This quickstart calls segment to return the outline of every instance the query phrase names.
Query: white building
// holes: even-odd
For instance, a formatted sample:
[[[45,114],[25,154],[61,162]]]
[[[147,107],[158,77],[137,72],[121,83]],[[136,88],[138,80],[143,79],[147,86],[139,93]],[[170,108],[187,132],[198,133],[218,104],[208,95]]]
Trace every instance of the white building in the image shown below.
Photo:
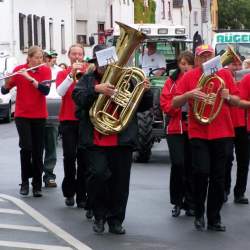
[[[134,1],[132,0],[75,0],[75,18],[74,16],[75,22],[74,29],[75,37],[76,41],[83,44],[87,55],[91,57],[91,49],[94,44],[103,43],[105,35],[108,35],[115,26],[115,21],[118,21],[129,24],[134,22]]]
[[[33,45],[39,45],[45,50],[55,50],[59,54],[58,58],[58,62],[63,62],[67,61],[66,49],[71,45],[73,40],[72,25],[72,0],[44,0],[40,1],[28,0],[1,0],[0,3],[0,50],[5,50],[17,58],[19,63],[24,63],[27,56],[27,48]]]
[[[190,39],[193,39],[194,34],[198,31],[205,43],[211,43],[211,39],[212,33],[211,26],[210,4],[211,0],[156,0],[156,23],[164,23],[168,25],[183,25],[187,28]]]

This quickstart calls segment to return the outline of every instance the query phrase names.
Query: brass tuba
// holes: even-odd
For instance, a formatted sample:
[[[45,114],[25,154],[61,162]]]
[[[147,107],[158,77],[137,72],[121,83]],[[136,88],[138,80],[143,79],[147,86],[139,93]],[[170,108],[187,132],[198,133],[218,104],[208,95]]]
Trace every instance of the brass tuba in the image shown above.
[[[120,22],[116,22],[120,28],[120,35],[117,41],[116,50],[118,62],[109,64],[102,78],[101,83],[108,82],[114,85],[116,90],[115,96],[111,97],[100,94],[95,102],[89,111],[90,119],[96,130],[105,135],[114,134],[118,133],[123,130],[127,126],[133,115],[143,95],[145,89],[143,83],[145,76],[144,72],[141,69],[133,67],[129,68],[124,68],[135,49],[146,37],[146,35]],[[131,91],[131,82],[135,82],[135,86]]]
[[[210,124],[217,116],[220,112],[224,101],[224,99],[220,97],[221,90],[225,87],[225,83],[223,79],[215,74],[206,77],[203,73],[199,80],[197,87],[202,89],[200,90],[207,94],[206,100],[201,100],[195,99],[194,102],[193,112],[196,118],[200,123],[205,124]],[[223,67],[229,64],[234,61],[238,61],[241,62],[241,60],[230,45],[227,49],[223,54],[220,59]]]

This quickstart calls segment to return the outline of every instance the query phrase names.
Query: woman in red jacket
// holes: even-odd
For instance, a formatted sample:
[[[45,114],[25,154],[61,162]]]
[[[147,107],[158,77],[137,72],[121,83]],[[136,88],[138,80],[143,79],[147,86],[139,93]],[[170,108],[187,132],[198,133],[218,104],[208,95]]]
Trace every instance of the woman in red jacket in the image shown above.
[[[20,192],[21,195],[28,195],[29,191],[29,178],[32,177],[33,195],[35,197],[41,197],[43,163],[44,131],[46,119],[48,115],[47,113],[46,100],[45,95],[47,95],[49,91],[49,86],[42,84],[51,80],[51,70],[46,66],[42,65],[43,59],[43,52],[37,45],[29,48],[28,52],[27,63],[18,66],[13,70],[17,73],[7,81],[1,91],[7,93],[11,88],[16,87],[17,89],[15,119],[16,126],[19,135],[19,139],[21,166],[21,178],[22,180]],[[31,71],[29,68],[39,66]]]
[[[190,216],[194,215],[192,197],[192,177],[190,151],[187,130],[187,105],[181,108],[172,108],[172,100],[175,94],[176,87],[185,72],[193,68],[194,64],[194,57],[192,53],[186,50],[185,52],[181,53],[178,59],[178,68],[167,80],[163,88],[160,100],[161,107],[163,111],[170,119],[166,129],[167,137],[167,141],[169,149],[171,163],[170,186],[170,199],[174,207],[172,211],[172,216],[175,217],[179,216],[182,208],[186,210],[186,215]]]

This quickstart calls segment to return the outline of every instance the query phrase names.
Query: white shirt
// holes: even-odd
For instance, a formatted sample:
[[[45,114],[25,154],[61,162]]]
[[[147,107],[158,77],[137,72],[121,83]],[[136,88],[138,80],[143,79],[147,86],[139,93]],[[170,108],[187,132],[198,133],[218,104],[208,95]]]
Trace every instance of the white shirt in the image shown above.
[[[148,77],[150,70],[152,70],[158,68],[166,68],[166,62],[164,56],[160,54],[156,53],[153,54],[149,56],[146,52],[142,57],[141,61],[142,69]]]
[[[50,89],[50,91],[48,95],[47,94],[46,98],[50,98],[52,99],[57,98],[55,99],[59,98],[60,98],[60,97],[57,92],[56,89],[56,83],[54,82],[52,82]],[[52,75],[52,80],[56,80],[56,79],[58,72],[62,71],[62,68],[56,65],[52,65],[54,66],[50,67]]]

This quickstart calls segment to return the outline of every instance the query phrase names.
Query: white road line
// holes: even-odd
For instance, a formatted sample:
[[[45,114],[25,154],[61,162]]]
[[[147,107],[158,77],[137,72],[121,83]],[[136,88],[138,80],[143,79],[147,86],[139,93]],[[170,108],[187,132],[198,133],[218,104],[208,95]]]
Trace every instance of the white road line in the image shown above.
[[[55,245],[50,245],[38,244],[34,244],[22,242],[18,242],[4,241],[0,241],[0,246],[11,247],[13,250],[13,246],[15,248],[30,249],[47,250],[73,250],[72,248],[68,247],[59,246]]]
[[[47,218],[42,215],[37,211],[21,200],[11,196],[3,194],[0,194],[0,198],[2,198],[11,201],[28,214],[41,224],[50,231],[52,232],[69,244],[79,250],[92,250],[92,249],[80,241],[75,238],[71,235],[56,225],[48,220]],[[57,248],[53,248],[53,250],[57,250]]]
[[[19,210],[10,209],[6,209],[0,208],[0,213],[16,214],[23,214],[23,212]]]
[[[46,232],[48,231],[43,228],[42,227],[30,226],[17,225],[11,224],[0,224],[0,229],[6,229],[21,230],[27,231],[40,232]]]

